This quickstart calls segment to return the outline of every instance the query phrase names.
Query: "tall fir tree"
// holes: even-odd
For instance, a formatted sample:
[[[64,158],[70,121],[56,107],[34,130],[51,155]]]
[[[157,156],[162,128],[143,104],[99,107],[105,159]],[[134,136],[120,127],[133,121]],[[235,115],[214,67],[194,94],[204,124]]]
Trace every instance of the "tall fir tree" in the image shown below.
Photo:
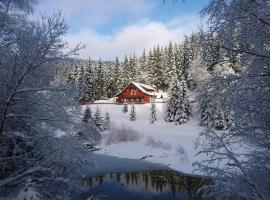
[[[162,60],[162,56],[159,45],[153,50],[153,55],[151,57],[151,66],[150,70],[149,77],[151,84],[156,86],[157,88],[158,89],[162,87],[164,87],[165,84],[163,70]]]
[[[122,73],[121,77],[122,81],[122,88],[126,86],[130,81],[129,72],[129,61],[127,55],[125,55],[125,56],[122,69]]]
[[[76,83],[78,78],[79,70],[78,71],[78,66],[79,65],[75,64],[70,71],[67,76],[67,82],[70,83]]]
[[[182,75],[183,71],[182,60],[183,59],[182,56],[182,52],[180,46],[176,45],[175,44],[174,50],[175,48],[174,55],[175,71],[175,79],[178,80],[182,79],[183,78]]]
[[[186,82],[184,80],[180,81],[175,81],[172,86],[170,90],[169,99],[167,103],[167,105],[165,121],[170,122],[174,122],[177,124],[181,124],[185,123],[190,119],[192,114],[191,109],[190,101],[189,100],[187,86]]]
[[[92,66],[92,62],[89,58],[88,65],[86,67],[85,71],[84,82],[85,88],[84,86],[85,101],[88,102],[92,103],[95,99],[95,87],[94,78],[94,74]]]
[[[132,58],[130,55],[129,62],[129,69],[128,71],[129,81],[137,81],[137,62],[136,64],[137,60],[135,54],[134,54]]]
[[[101,58],[98,63],[98,65],[96,71],[95,89],[96,93],[95,95],[96,99],[100,99],[106,97],[105,88],[105,74],[102,61],[101,62]]]
[[[112,82],[113,86],[113,93],[116,94],[120,91],[122,86],[121,73],[121,68],[120,63],[118,57],[116,57],[115,60],[113,71],[113,76],[112,74],[113,80],[113,84]]]
[[[191,62],[191,57],[189,48],[188,43],[188,39],[186,38],[182,47],[182,64],[181,62],[182,68],[182,76],[188,85],[188,87],[189,87],[191,79],[191,69],[192,71]]]
[[[174,55],[172,42],[170,42],[168,47],[164,53],[165,54],[164,57],[165,61],[164,59],[164,73],[166,76],[165,82],[167,87],[169,86],[175,74],[174,73],[175,70]]]
[[[140,57],[138,63],[139,61],[138,67],[139,65],[138,74],[138,78],[139,82],[147,84],[149,84],[148,76],[147,59],[146,52],[144,48],[142,56]]]

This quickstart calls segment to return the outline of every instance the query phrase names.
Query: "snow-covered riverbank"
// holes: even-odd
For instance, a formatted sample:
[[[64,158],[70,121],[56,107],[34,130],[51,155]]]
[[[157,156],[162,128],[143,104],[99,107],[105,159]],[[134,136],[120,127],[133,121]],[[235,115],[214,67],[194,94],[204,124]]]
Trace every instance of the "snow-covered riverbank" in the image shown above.
[[[115,156],[123,158],[139,159],[143,159],[150,162],[164,164],[171,168],[182,172],[192,174],[194,169],[192,163],[202,158],[196,156],[196,140],[202,128],[198,124],[198,122],[195,117],[186,124],[182,125],[176,125],[173,123],[168,123],[164,121],[164,110],[166,105],[162,103],[156,104],[157,110],[158,121],[152,125],[149,121],[150,117],[150,108],[151,104],[135,105],[136,111],[136,121],[130,121],[129,117],[129,113],[122,113],[122,105],[106,104],[96,105],[98,104],[90,105],[92,111],[95,112],[97,106],[101,109],[102,115],[106,112],[110,113],[112,125],[119,126],[129,127],[138,132],[141,136],[140,140],[131,142],[123,142],[108,144],[103,140],[101,144],[97,147],[102,149],[95,153],[100,154]],[[104,131],[103,136],[105,138],[109,133]]]

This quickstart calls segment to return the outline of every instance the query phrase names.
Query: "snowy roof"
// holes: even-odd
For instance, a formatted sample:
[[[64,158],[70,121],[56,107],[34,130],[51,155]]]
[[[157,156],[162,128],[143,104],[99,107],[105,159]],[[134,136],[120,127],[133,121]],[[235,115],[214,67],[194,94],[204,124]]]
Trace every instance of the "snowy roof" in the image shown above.
[[[129,83],[121,92],[114,96],[118,96],[119,95],[131,84],[135,85],[139,90],[145,94],[149,95],[150,96],[154,96],[155,94],[155,89],[151,86],[141,83],[133,82],[133,81]],[[147,90],[153,90],[153,92],[145,91]]]
[[[151,87],[153,86],[147,85],[142,83],[132,82],[133,84],[137,84],[144,88],[148,90],[155,90],[155,88]]]

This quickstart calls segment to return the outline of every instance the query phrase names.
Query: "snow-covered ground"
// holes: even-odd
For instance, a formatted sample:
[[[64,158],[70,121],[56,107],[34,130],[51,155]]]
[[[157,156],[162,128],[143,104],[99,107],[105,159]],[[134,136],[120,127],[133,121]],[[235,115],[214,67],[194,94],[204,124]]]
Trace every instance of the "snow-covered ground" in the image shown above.
[[[182,125],[176,125],[173,123],[164,122],[164,113],[166,104],[162,103],[158,103],[156,104],[158,119],[157,123],[152,124],[149,122],[150,116],[150,108],[151,104],[135,105],[136,111],[136,121],[130,121],[129,117],[129,113],[123,113],[122,109],[123,105],[107,104],[93,104],[89,106],[94,113],[97,107],[100,108],[103,115],[106,111],[110,114],[112,123],[116,126],[128,126],[140,133],[142,137],[139,141],[114,143],[115,144],[106,144],[105,140],[97,147],[102,149],[95,153],[125,158],[138,159],[145,157],[145,161],[164,164],[171,168],[182,172],[192,174],[194,169],[192,165],[193,162],[201,159],[200,157],[196,156],[195,141],[202,129],[198,124],[198,121],[195,117],[186,124]],[[104,132],[102,137],[106,138],[106,134],[110,134],[108,132]]]

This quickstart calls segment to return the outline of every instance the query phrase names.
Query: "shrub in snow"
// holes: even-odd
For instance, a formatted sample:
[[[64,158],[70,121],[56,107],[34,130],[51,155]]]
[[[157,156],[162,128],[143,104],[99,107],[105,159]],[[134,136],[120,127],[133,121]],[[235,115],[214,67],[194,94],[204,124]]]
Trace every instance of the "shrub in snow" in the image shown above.
[[[142,136],[138,132],[131,128],[132,127],[122,125],[121,127],[118,127],[114,125],[111,125],[109,132],[109,133],[105,138],[105,143],[108,144],[124,142],[132,142],[140,140]]]
[[[130,112],[130,119],[131,121],[135,121],[136,119],[136,113],[134,104],[132,104]]]
[[[100,130],[103,130],[103,119],[101,115],[101,112],[99,107],[97,107],[96,110],[94,117],[94,123],[96,127]]]
[[[129,112],[128,111],[128,105],[126,100],[125,99],[122,111],[125,113]]]
[[[151,136],[148,136],[146,139],[146,145],[150,146],[154,148],[160,148],[166,150],[170,150],[172,148],[170,143],[166,142],[164,142]]]
[[[92,116],[92,112],[90,108],[91,107],[87,107],[84,112],[83,118],[83,122],[88,123],[89,123],[91,119],[91,122],[93,120]]]
[[[110,121],[110,116],[108,112],[106,112],[103,125],[103,130],[109,130],[111,122]]]
[[[152,124],[157,121],[157,114],[156,107],[155,103],[152,103],[151,106],[151,110],[150,123],[152,123]]]
[[[170,122],[175,122],[175,124],[183,124],[187,122],[191,117],[191,108],[189,99],[187,91],[187,86],[185,81],[179,81],[181,82],[176,81],[172,86],[170,90],[169,99],[167,103],[167,107],[165,121]]]

